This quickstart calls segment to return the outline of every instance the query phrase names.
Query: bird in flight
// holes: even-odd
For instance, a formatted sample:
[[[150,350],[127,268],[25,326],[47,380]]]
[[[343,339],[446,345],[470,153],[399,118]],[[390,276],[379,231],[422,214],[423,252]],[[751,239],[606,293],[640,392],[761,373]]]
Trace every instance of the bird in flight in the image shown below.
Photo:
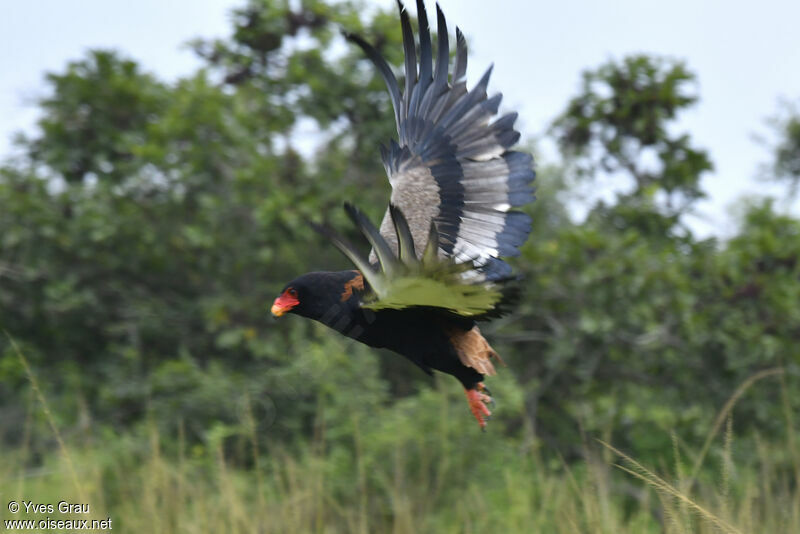
[[[486,97],[491,67],[471,90],[466,89],[467,47],[463,34],[456,28],[456,53],[452,67],[446,19],[437,3],[437,43],[435,59],[424,1],[417,0],[419,31],[419,58],[408,13],[398,1],[405,58],[405,78],[403,91],[391,67],[374,47],[357,35],[345,33],[346,38],[360,47],[385,81],[393,104],[398,137],[380,151],[392,190],[388,209],[378,229],[356,207],[345,203],[347,214],[373,248],[367,257],[328,226],[314,225],[355,265],[355,270],[307,273],[289,282],[275,300],[270,312],[277,317],[290,313],[316,320],[368,346],[386,348],[408,358],[430,375],[435,370],[455,376],[465,389],[469,408],[483,430],[494,402],[483,382],[485,375],[495,375],[494,361],[503,362],[481,333],[476,323],[501,315],[514,298],[514,277],[510,266],[499,258],[517,255],[531,228],[530,216],[512,209],[533,201],[533,157],[528,153],[510,150],[520,137],[514,126],[516,112],[496,118],[502,94]]]

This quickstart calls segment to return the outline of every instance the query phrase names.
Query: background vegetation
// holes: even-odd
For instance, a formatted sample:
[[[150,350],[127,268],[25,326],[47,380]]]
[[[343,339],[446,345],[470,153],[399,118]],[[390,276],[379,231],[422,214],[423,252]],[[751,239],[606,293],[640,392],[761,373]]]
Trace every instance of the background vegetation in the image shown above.
[[[230,39],[192,44],[206,65],[190,77],[166,84],[117,51],[95,50],[48,76],[39,133],[18,139],[23,155],[0,165],[0,324],[5,333],[0,342],[0,498],[91,503],[94,518],[111,517],[124,532],[675,532],[800,532],[800,457],[796,424],[800,400],[800,220],[781,212],[775,198],[746,198],[732,239],[698,239],[682,220],[704,194],[700,180],[714,162],[674,120],[697,100],[695,72],[678,60],[644,55],[625,57],[589,69],[549,133],[562,149],[561,161],[540,163],[533,235],[514,266],[525,276],[525,299],[514,314],[483,328],[508,365],[490,384],[500,404],[486,434],[479,434],[454,380],[426,378],[402,358],[369,350],[304,320],[271,321],[267,307],[286,281],[307,270],[345,268],[347,262],[308,228],[306,221],[325,218],[346,230],[339,205],[351,197],[377,221],[389,195],[376,145],[394,134],[388,94],[358,50],[339,46],[339,26],[364,34],[395,64],[401,64],[401,37],[395,12],[365,12],[358,2],[303,1],[295,10],[279,0],[253,0],[236,11]],[[788,106],[774,122],[779,141],[763,172],[793,193],[800,181],[800,116]],[[624,183],[614,198],[589,205],[586,220],[576,221],[566,206],[586,190]],[[316,131],[314,156],[303,156],[300,131]]]

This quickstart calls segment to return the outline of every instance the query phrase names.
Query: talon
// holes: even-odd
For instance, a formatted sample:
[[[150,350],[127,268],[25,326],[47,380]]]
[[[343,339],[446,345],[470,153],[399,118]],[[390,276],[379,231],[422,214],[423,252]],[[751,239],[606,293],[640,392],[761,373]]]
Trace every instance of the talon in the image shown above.
[[[482,392],[486,388],[481,383],[477,384],[475,389],[469,389],[465,390],[471,412],[478,422],[482,430],[485,430],[486,424],[491,415],[491,412],[487,405],[492,404],[493,406],[493,399],[488,395]]]
[[[476,384],[476,389],[480,392],[482,396],[481,400],[487,404],[493,409],[496,407],[496,404],[493,397],[491,392],[487,386],[481,382]]]

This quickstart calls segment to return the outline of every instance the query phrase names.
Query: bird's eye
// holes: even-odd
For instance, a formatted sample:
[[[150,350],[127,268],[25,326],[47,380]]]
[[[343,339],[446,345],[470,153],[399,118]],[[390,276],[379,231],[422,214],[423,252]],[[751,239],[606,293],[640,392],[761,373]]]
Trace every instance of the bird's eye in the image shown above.
[[[287,291],[287,292],[291,297],[296,298],[297,298],[297,291],[293,288],[289,288]]]

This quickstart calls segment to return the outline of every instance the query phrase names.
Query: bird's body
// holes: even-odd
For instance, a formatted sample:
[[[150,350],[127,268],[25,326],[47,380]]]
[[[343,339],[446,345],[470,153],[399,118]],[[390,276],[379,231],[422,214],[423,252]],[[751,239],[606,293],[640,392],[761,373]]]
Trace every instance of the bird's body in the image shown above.
[[[288,283],[273,305],[272,314],[294,313],[318,321],[362,343],[400,353],[428,373],[435,370],[455,376],[465,388],[472,412],[483,429],[490,413],[486,405],[491,401],[482,382],[483,376],[495,374],[493,360],[502,361],[481,334],[475,322],[499,315],[508,302],[511,268],[499,258],[516,254],[530,232],[530,217],[511,208],[534,200],[529,184],[534,178],[531,155],[508,150],[520,136],[513,128],[516,113],[507,114],[490,123],[500,104],[500,94],[487,99],[486,89],[491,68],[471,91],[466,89],[466,42],[458,29],[454,70],[450,73],[447,28],[443,14],[437,5],[438,41],[437,59],[434,72],[432,45],[423,3],[417,2],[420,25],[419,64],[408,15],[400,5],[405,55],[406,87],[402,93],[393,72],[375,49],[357,36],[345,35],[363,49],[387,84],[395,111],[399,140],[381,151],[392,189],[389,208],[379,229],[354,207],[347,205],[348,214],[374,248],[367,259],[328,227],[316,227],[356,264],[357,270],[307,273]]]
[[[386,309],[374,311],[361,307],[361,296],[365,289],[361,272],[353,270],[334,272],[316,272],[306,274],[292,282],[292,286],[298,293],[300,302],[307,301],[313,302],[315,306],[296,308],[294,313],[320,322],[344,335],[372,347],[388,349],[404,356],[429,374],[435,370],[455,375],[467,389],[481,380],[481,374],[474,369],[461,364],[458,348],[468,344],[462,339],[478,327],[474,320],[443,313],[435,308],[423,307],[402,310]]]

